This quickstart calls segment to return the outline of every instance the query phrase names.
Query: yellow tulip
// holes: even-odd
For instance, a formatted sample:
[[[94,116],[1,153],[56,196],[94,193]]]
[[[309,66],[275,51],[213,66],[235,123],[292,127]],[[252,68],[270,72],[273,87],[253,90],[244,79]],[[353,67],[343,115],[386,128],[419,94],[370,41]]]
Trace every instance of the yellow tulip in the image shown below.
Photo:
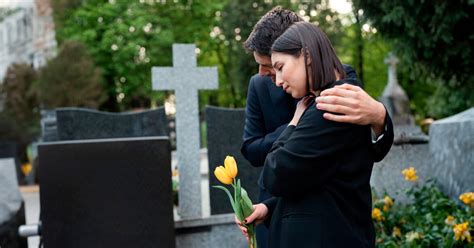
[[[224,163],[225,167],[226,174],[232,179],[236,177],[238,172],[236,161],[235,161],[234,157],[230,156],[226,156]]]
[[[233,180],[232,178],[227,175],[226,170],[223,166],[219,166],[214,170],[214,174],[216,177],[221,183],[229,185],[232,184]]]

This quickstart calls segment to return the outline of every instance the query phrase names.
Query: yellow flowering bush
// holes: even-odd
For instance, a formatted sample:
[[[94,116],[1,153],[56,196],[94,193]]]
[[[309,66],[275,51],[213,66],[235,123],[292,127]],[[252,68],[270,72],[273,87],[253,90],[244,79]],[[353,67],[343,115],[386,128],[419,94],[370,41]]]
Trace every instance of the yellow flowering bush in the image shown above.
[[[455,223],[455,218],[453,216],[449,215],[448,215],[445,220],[445,224],[451,226],[453,226]]]
[[[372,212],[372,218],[377,221],[381,221],[383,220],[383,216],[382,213],[379,208],[374,208]]]
[[[406,204],[401,204],[387,194],[379,197],[374,193],[372,217],[376,231],[376,247],[383,247],[461,247],[474,248],[474,242],[472,238],[474,234],[474,209],[472,205],[474,202],[474,194],[471,192],[467,192],[459,196],[460,203],[450,199],[444,195],[433,180],[427,180],[424,185],[414,184],[405,192],[410,202]],[[415,168],[411,167],[404,170],[402,173],[406,181],[417,181],[418,179]]]
[[[468,243],[472,242],[472,240],[469,228],[469,222],[463,222],[465,223],[455,225],[453,228],[453,231],[455,236],[455,240],[457,241],[461,240],[462,241],[466,240]]]
[[[384,212],[388,212],[390,209],[390,208],[393,204],[393,200],[390,196],[386,195],[388,196],[385,196],[383,200],[384,204],[383,209]]]
[[[474,192],[467,192],[465,193],[460,195],[459,198],[463,203],[469,206],[474,207]]]

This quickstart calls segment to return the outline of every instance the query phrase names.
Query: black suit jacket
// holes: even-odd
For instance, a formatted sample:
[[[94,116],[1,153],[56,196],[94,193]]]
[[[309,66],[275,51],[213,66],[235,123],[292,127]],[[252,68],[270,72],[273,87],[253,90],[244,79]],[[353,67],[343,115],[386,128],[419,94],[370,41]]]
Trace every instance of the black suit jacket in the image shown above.
[[[371,198],[370,179],[373,163],[373,156],[370,126],[363,126],[352,124],[329,121],[323,118],[323,111],[315,109],[314,99],[301,118],[297,126],[288,126],[275,142],[267,156],[262,174],[264,188],[274,197],[265,202],[271,211],[269,246],[273,248],[284,247],[374,247],[375,243],[375,233],[371,217]],[[355,84],[353,80],[343,80],[335,83],[340,84],[349,82]]]

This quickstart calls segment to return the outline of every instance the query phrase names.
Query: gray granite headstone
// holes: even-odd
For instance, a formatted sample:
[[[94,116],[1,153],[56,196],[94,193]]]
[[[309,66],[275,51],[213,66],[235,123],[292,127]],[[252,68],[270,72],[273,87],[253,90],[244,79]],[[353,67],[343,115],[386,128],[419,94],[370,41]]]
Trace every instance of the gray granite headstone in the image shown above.
[[[175,247],[171,183],[171,155],[168,137],[140,137],[136,138],[104,139],[73,141],[64,141],[43,143],[38,146],[38,151],[40,163],[39,174],[41,180],[40,195],[42,230],[42,237],[45,247],[51,248],[60,247],[120,247],[124,248],[147,247]]]
[[[217,89],[218,85],[217,67],[197,67],[195,45],[183,44],[173,44],[173,67],[152,67],[152,85],[154,90],[174,90],[176,97],[176,124],[177,146],[177,155],[180,185],[179,190],[179,214],[182,219],[189,219],[200,218],[203,214],[202,210],[200,166],[199,156],[200,142],[199,127],[198,98],[198,91],[201,89]]]
[[[9,247],[13,248],[22,247],[27,248],[26,239],[20,238],[17,231],[20,225],[25,224],[25,213],[22,196],[19,190],[18,183],[16,176],[15,161],[13,158],[2,158],[0,161],[0,247]]]
[[[155,109],[137,112],[115,113],[105,112],[88,109],[78,108],[62,108],[56,109],[56,117],[58,140],[76,140],[93,139],[110,138],[133,137],[164,136],[168,136],[168,126],[165,112],[163,107]]]
[[[57,141],[59,139],[58,136],[57,130],[56,111],[54,110],[41,110],[41,116],[40,125],[41,123],[42,136],[41,140],[45,142],[53,141]]]
[[[430,151],[432,156],[433,172],[445,193],[453,198],[457,199],[460,194],[470,191],[474,191],[474,107],[450,117],[433,122],[430,127]]]
[[[15,161],[13,158],[2,158],[0,161],[0,223],[4,222],[11,218],[19,209],[21,205],[22,199],[21,195],[19,190],[18,183],[16,176]]]
[[[384,62],[389,65],[388,77],[388,83],[384,90],[380,99],[387,109],[392,119],[394,125],[410,125],[414,124],[414,120],[410,113],[409,105],[409,101],[408,97],[402,87],[398,83],[396,75],[396,66],[399,61],[391,52]]]
[[[243,156],[240,151],[243,140],[242,139],[245,120],[245,109],[232,109],[208,106],[206,109],[207,138],[209,165],[209,177],[211,213],[213,215],[233,212],[228,200],[227,196],[224,192],[211,187],[214,185],[222,185],[215,177],[213,173],[214,169],[219,165],[223,165],[223,161],[227,155],[231,155],[236,159],[238,167],[238,178],[240,178],[242,186],[246,189],[250,197],[254,203],[258,200],[258,179],[261,169],[252,166]]]

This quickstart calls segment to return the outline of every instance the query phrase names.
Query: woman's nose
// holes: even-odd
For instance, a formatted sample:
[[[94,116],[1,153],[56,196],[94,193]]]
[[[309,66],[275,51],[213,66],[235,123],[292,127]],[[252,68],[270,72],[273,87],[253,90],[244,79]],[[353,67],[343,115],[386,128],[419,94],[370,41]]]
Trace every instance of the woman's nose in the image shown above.
[[[281,87],[283,86],[283,82],[281,79],[280,81],[278,77],[277,77],[275,82],[276,84],[276,86]]]
[[[280,75],[277,75],[280,73],[276,73],[275,78],[275,82],[276,86],[281,87],[283,86],[283,80],[282,80]]]

